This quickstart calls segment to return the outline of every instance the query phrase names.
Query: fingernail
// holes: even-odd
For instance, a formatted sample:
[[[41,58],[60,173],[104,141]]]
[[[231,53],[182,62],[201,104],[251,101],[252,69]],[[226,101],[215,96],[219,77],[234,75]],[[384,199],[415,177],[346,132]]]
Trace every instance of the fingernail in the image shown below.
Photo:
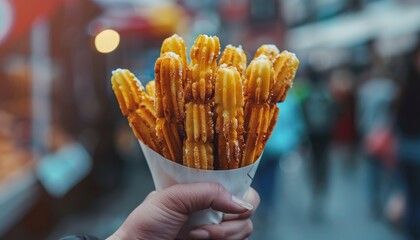
[[[210,233],[202,229],[197,229],[190,231],[189,236],[190,234],[190,237],[197,239],[209,239],[210,237]]]
[[[232,201],[244,208],[250,210],[252,210],[254,208],[253,205],[248,202],[245,201],[233,195],[232,196]]]

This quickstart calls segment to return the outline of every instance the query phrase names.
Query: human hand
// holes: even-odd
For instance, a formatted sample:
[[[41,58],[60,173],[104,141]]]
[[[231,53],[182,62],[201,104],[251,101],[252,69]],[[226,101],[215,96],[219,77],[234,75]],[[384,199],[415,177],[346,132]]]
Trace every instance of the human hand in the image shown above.
[[[194,183],[192,184],[183,184],[175,185],[159,192],[153,192],[147,196],[145,200],[131,213],[121,227],[112,235],[107,239],[112,240],[139,239],[174,239],[178,237],[183,238],[206,239],[245,239],[250,236],[253,230],[253,226],[250,217],[259,205],[259,198],[258,194],[254,189],[250,188],[246,195],[245,200],[242,200],[235,197],[222,186],[214,183]],[[190,214],[208,208],[225,213],[221,224],[201,226],[191,231],[188,236],[179,236],[179,232],[188,219]]]

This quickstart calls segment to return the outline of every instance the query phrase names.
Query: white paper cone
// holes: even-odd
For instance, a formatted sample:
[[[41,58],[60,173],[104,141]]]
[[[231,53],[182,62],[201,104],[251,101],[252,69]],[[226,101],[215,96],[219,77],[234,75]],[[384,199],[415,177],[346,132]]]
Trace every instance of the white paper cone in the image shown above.
[[[141,142],[139,141],[152,175],[155,187],[157,191],[161,190],[176,184],[203,182],[212,182],[221,184],[234,195],[242,199],[250,186],[260,161],[259,159],[251,165],[237,169],[227,170],[202,170],[191,168],[178,164],[166,159]],[[184,226],[183,231],[187,231],[195,227],[203,225],[216,224],[220,223],[222,219],[222,213],[210,209],[206,209],[192,214],[189,220]]]

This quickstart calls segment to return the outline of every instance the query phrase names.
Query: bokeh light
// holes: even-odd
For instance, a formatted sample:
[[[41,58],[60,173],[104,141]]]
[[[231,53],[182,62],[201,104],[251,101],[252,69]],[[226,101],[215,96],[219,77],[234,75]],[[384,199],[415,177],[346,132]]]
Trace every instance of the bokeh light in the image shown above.
[[[115,30],[109,29],[108,29],[101,31],[95,38],[95,48],[96,48],[98,52],[105,53],[109,53],[113,51],[118,47],[120,40],[120,35]]]

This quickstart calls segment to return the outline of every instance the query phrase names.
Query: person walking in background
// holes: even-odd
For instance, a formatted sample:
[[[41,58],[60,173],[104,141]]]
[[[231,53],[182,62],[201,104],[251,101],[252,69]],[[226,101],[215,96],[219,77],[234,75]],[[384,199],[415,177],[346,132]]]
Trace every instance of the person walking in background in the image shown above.
[[[324,200],[327,188],[328,178],[328,151],[331,140],[331,129],[334,124],[336,113],[334,103],[327,86],[326,82],[322,82],[320,74],[313,72],[310,80],[312,80],[308,95],[304,101],[303,106],[308,134],[312,151],[312,156],[309,158],[310,162],[310,174],[312,182],[312,191],[311,214],[312,218],[317,221],[322,219],[324,214]]]
[[[397,87],[393,80],[386,76],[382,61],[379,61],[376,53],[371,46],[371,54],[373,59],[373,66],[369,78],[359,86],[357,93],[357,122],[359,134],[361,135],[362,141],[363,154],[368,163],[369,179],[368,183],[370,208],[374,217],[378,217],[382,215],[385,199],[381,198],[384,188],[384,182],[383,175],[387,169],[390,174],[393,166],[393,140],[392,127],[393,121],[392,106],[395,100],[397,92]]]
[[[397,129],[398,133],[397,156],[398,156],[401,170],[404,179],[406,190],[406,222],[407,232],[410,239],[420,239],[420,92],[420,41],[409,59],[407,75],[402,89],[397,112]]]
[[[356,126],[355,122],[356,117],[355,108],[356,103],[355,98],[354,83],[355,81],[353,72],[350,65],[344,65],[331,70],[329,78],[329,89],[335,104],[336,108],[334,125],[332,129],[332,154],[333,158],[341,162],[346,169],[346,173],[351,173],[356,167],[355,147],[356,133]]]

